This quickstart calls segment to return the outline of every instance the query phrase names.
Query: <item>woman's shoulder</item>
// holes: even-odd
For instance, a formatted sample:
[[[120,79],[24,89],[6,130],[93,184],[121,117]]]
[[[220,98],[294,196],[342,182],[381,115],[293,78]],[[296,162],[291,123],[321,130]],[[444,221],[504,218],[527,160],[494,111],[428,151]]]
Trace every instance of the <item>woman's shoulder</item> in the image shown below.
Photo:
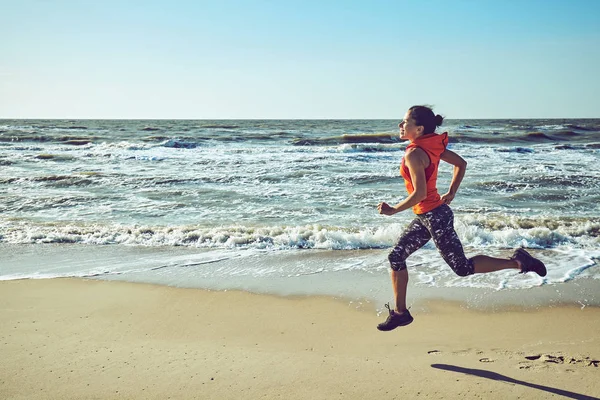
[[[415,146],[407,150],[404,158],[407,163],[415,165],[417,163],[422,165],[429,164],[429,157],[425,151],[419,147]]]
[[[421,148],[417,146],[415,146],[406,150],[405,157],[405,158],[409,159],[416,160],[423,158],[428,160],[429,158],[427,155],[426,151]]]

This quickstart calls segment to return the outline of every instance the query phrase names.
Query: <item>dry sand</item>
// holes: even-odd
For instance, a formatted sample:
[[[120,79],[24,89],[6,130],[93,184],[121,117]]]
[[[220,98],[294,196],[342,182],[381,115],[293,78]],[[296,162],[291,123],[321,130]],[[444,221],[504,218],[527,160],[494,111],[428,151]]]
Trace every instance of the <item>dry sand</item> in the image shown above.
[[[414,323],[384,334],[374,327],[386,317],[376,315],[374,304],[364,304],[360,310],[342,300],[323,298],[283,298],[239,292],[216,292],[127,283],[69,279],[0,281],[0,399],[400,399],[428,398],[433,399],[497,399],[600,398],[600,308],[550,307],[535,310],[473,311],[448,302],[426,303],[427,312],[414,311]]]

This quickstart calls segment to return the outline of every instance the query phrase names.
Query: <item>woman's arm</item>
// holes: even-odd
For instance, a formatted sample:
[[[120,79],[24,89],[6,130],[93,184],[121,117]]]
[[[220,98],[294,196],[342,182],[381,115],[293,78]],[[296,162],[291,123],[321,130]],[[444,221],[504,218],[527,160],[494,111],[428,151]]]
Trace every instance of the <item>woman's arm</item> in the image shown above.
[[[419,149],[415,149],[407,154],[405,157],[405,164],[409,169],[414,190],[414,191],[402,201],[395,206],[391,207],[385,202],[379,204],[378,209],[380,214],[391,215],[411,208],[425,199],[427,195],[426,179],[425,172],[426,164],[429,163],[429,158],[423,150]]]
[[[453,165],[454,165],[453,176],[448,193],[445,194],[441,197],[445,204],[450,204],[454,198],[456,194],[464,176],[466,171],[467,162],[461,157],[457,154],[449,150],[446,150],[441,154],[440,159]]]

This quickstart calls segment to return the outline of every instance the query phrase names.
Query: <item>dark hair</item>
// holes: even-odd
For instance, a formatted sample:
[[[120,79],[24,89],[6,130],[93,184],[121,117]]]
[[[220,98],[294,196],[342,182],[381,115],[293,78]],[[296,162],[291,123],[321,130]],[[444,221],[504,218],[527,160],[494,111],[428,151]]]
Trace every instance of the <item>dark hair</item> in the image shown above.
[[[444,119],[440,114],[436,115],[429,106],[418,105],[412,106],[409,110],[410,116],[415,122],[417,126],[424,126],[424,134],[434,133],[436,128],[442,125]]]

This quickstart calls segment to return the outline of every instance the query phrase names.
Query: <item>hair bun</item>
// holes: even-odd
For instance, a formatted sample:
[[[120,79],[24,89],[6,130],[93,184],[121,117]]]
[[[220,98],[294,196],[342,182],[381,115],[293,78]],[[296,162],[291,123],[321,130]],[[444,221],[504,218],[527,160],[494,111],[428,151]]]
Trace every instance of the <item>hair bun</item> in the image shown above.
[[[415,122],[416,126],[423,126],[424,130],[424,134],[435,133],[436,128],[442,125],[443,119],[444,119],[441,115],[437,115],[432,111],[431,106],[415,105],[409,109],[410,116]]]

